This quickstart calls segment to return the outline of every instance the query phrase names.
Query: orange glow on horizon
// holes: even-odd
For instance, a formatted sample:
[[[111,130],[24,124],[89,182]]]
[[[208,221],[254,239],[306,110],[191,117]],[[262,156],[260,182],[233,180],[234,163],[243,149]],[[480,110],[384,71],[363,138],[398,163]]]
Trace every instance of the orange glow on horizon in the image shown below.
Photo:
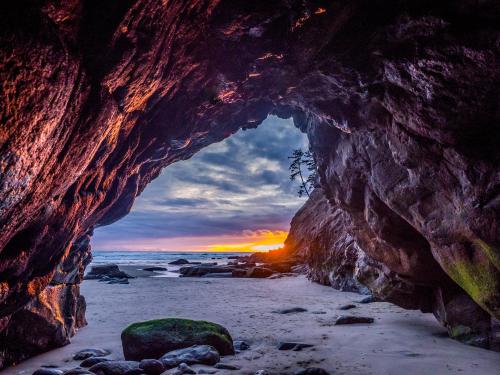
[[[229,235],[206,236],[184,237],[152,238],[141,238],[122,240],[118,239],[109,241],[98,241],[93,243],[93,249],[100,251],[141,251],[206,252],[255,252],[272,250],[283,247],[284,242],[289,232],[282,230],[272,230],[262,229],[260,230],[245,230],[239,234]]]
[[[203,246],[204,251],[213,252],[255,252],[273,250],[283,247],[286,238],[288,234],[286,231],[277,231],[261,230],[256,232],[246,231],[243,234],[243,239],[248,239],[248,242],[237,243],[220,243]]]

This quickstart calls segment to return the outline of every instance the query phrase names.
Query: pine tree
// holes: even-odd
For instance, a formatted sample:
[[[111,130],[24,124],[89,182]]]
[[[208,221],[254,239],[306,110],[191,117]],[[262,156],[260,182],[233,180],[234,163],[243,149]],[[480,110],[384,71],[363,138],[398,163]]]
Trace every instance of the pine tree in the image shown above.
[[[291,181],[299,180],[300,186],[298,192],[299,197],[301,197],[305,194],[310,198],[310,193],[314,188],[317,179],[317,175],[316,164],[312,152],[309,150],[305,152],[301,149],[295,149],[292,153],[292,155],[288,157],[291,161],[289,168],[290,172],[290,177]],[[303,167],[308,171],[308,176],[305,178],[301,168]]]

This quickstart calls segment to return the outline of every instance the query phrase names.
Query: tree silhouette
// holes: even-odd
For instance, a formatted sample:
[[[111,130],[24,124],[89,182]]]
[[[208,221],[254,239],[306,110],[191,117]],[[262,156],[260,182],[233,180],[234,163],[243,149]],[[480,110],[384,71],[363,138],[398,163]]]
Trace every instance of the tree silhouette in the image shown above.
[[[309,150],[304,152],[302,149],[296,149],[292,151],[292,155],[288,157],[291,161],[289,168],[291,181],[299,180],[300,186],[298,192],[299,197],[301,197],[305,194],[310,198],[310,193],[314,188],[317,179],[317,175],[316,164],[312,152]],[[304,178],[304,175],[302,171],[302,166],[307,170],[308,174],[307,178]]]

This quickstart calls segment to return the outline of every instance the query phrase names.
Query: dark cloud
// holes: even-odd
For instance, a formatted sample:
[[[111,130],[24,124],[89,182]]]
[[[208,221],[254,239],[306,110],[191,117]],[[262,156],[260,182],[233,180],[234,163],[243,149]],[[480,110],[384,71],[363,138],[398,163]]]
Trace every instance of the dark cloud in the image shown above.
[[[296,196],[297,185],[289,180],[288,167],[289,163],[288,156],[294,148],[307,147],[307,137],[292,125],[292,121],[269,117],[259,128],[239,132],[225,141],[209,146],[189,160],[179,162],[166,168],[158,178],[150,184],[137,200],[130,214],[115,224],[97,229],[94,238],[94,245],[96,249],[115,240],[178,237],[196,237],[237,234],[245,230],[288,230],[289,223],[293,215],[305,201]]]

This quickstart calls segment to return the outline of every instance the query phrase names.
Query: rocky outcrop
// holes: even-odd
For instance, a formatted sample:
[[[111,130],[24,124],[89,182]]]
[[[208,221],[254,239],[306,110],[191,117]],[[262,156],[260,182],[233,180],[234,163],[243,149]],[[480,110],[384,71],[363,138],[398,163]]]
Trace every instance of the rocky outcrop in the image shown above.
[[[294,217],[291,224],[291,230],[279,257],[284,258],[299,258],[307,265],[309,279],[345,291],[353,291],[363,293],[372,293],[377,299],[392,302],[408,309],[420,309],[425,312],[433,312],[436,317],[448,330],[450,336],[468,344],[500,351],[499,322],[480,307],[460,288],[442,272],[439,282],[436,278],[427,282],[413,278],[404,277],[390,269],[382,263],[369,256],[357,239],[347,212],[338,206],[328,202],[322,188],[316,188],[312,193],[310,198]],[[428,264],[430,268],[438,266],[435,262]]]
[[[169,164],[191,156],[206,145],[224,139],[240,129],[258,126],[269,114],[294,118],[295,124],[308,135],[319,169],[320,183],[333,210],[365,255],[405,282],[427,290],[427,286],[458,285],[486,314],[500,319],[499,138],[499,6],[497,0],[461,1],[294,1],[182,0],[66,1],[4,2],[0,5],[0,115],[3,124],[0,133],[0,328],[5,329],[10,316],[39,295],[53,279],[59,263],[69,254],[73,243],[95,226],[108,224],[127,214],[137,194]],[[445,288],[442,306],[463,302]],[[425,308],[429,299],[426,291],[418,301]]]
[[[52,281],[39,295],[22,308],[10,316],[5,327],[0,334],[0,368],[8,365],[12,365],[39,353],[68,344],[70,337],[74,335],[78,329],[87,324],[85,317],[86,304],[85,299],[80,293],[79,283],[83,280],[83,271],[91,259],[90,246],[90,236],[87,235],[76,241],[67,257],[60,263]]]

